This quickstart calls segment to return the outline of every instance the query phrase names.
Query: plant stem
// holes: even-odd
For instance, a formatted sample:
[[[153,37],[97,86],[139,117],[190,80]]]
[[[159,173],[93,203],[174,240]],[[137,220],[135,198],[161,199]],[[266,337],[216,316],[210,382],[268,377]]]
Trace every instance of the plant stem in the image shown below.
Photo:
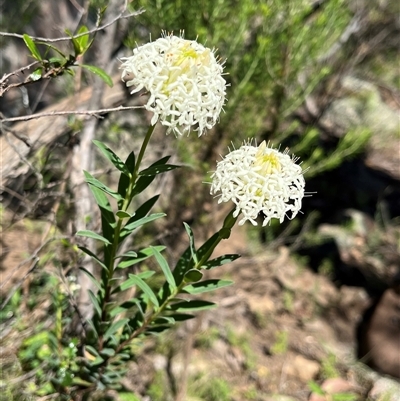
[[[124,219],[119,217],[114,230],[113,242],[111,247],[107,274],[104,285],[105,291],[104,296],[101,301],[101,322],[106,322],[108,319],[106,308],[106,304],[110,301],[112,289],[112,285],[110,283],[113,277],[115,269],[115,258],[119,245],[120,235]],[[150,125],[141,146],[134,170],[130,177],[130,180],[121,209],[122,211],[126,212],[132,200],[133,196],[132,194],[139,176],[140,165],[151,136],[154,131],[155,125]],[[99,349],[102,349],[103,345],[102,336],[99,339]]]

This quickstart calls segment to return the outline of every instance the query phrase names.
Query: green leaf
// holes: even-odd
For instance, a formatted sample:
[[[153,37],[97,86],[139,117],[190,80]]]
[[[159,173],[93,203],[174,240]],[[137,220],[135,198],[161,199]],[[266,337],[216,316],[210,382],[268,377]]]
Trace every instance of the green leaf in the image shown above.
[[[127,167],[123,161],[108,147],[103,143],[101,141],[93,140],[92,142],[97,146],[104,155],[116,168],[129,177],[130,173]]]
[[[194,262],[191,256],[191,251],[189,246],[183,253],[179,259],[173,271],[174,278],[177,285],[178,286],[183,282],[185,274],[194,267]],[[164,287],[162,290],[162,298],[163,302],[170,294],[169,289]]]
[[[69,75],[74,76],[75,76],[75,71],[70,68],[66,68],[65,70]]]
[[[112,309],[109,313],[111,317],[114,317],[119,314],[127,311],[135,307],[139,310],[140,314],[144,314],[142,306],[139,300],[135,298],[134,298],[127,301],[126,301]],[[113,293],[119,292],[114,290]]]
[[[29,76],[32,81],[37,81],[41,79],[42,77],[42,67],[38,67],[40,68],[35,69]]]
[[[80,50],[79,54],[81,54],[85,51],[88,44],[89,36],[89,34],[85,35],[75,38],[80,48]],[[81,26],[77,32],[77,35],[87,32],[88,32],[88,29],[85,25]]]
[[[165,165],[158,165],[147,168],[143,170],[138,174],[141,176],[155,176],[162,173],[173,170],[180,167],[181,166],[164,164]]]
[[[90,327],[92,331],[92,332],[90,333],[94,335],[97,340],[98,338],[98,333],[93,321],[91,319],[87,319],[86,322]]]
[[[203,275],[199,270],[195,269],[190,269],[185,275],[184,279],[188,282],[196,282],[202,279]]]
[[[111,77],[102,69],[98,67],[90,65],[81,64],[80,66],[88,70],[101,78],[108,86],[112,87],[113,85],[113,83]]]
[[[84,171],[85,178],[87,183],[97,188],[111,196],[118,200],[122,199],[121,195],[117,192],[116,192],[109,188],[91,175],[91,174],[86,171]]]
[[[88,185],[99,207],[101,214],[102,229],[103,235],[106,239],[107,238],[112,244],[114,236],[114,228],[116,225],[115,217],[111,206],[104,192],[96,187],[91,185]],[[107,253],[105,256],[107,257]],[[108,262],[106,259],[106,263]]]
[[[126,225],[125,225],[121,231],[120,236],[120,242],[128,235],[132,233],[134,230],[143,225],[153,221],[162,217],[166,216],[166,214],[164,213],[155,213],[145,217],[141,218],[141,219],[130,222],[131,221],[130,219]]]
[[[152,248],[156,248],[159,252],[163,251],[165,248],[165,246],[155,246],[157,247],[152,247],[143,249],[139,251],[137,257],[132,258],[125,261],[120,262],[117,266],[117,268],[123,269],[131,266],[141,262],[149,257],[154,255]]]
[[[45,46],[46,46],[46,53],[51,49],[55,51],[57,53],[62,57],[62,64],[64,65],[67,60],[66,57],[66,55],[60,50],[56,47],[50,44],[45,42],[37,41],[37,44],[41,44]],[[49,61],[52,62],[52,59],[54,58],[50,58]]]
[[[90,185],[90,188],[93,195],[102,213],[102,217],[110,224],[115,224],[115,218],[110,204],[107,198],[104,193],[104,191],[94,186]]]
[[[81,230],[77,232],[76,235],[95,239],[100,241],[106,244],[111,245],[111,242],[109,241],[104,237],[90,230]]]
[[[136,196],[144,191],[153,181],[155,177],[156,176],[140,176],[138,180],[137,180],[132,192],[132,197]]]
[[[149,270],[147,271],[145,271],[135,274],[142,279],[146,280],[147,279],[151,277],[155,274],[155,271]]]
[[[127,212],[122,210],[118,210],[116,213],[117,217],[119,217],[121,219],[127,218],[131,218],[132,216],[131,214]]]
[[[99,355],[99,354],[95,348],[89,345],[85,345],[85,351],[86,351],[90,354],[95,357],[98,357]]]
[[[74,377],[73,380],[72,384],[74,385],[86,387],[91,387],[92,385],[92,383],[84,380],[78,377]]]
[[[128,225],[146,216],[152,208],[160,196],[158,194],[150,199],[140,206],[132,216],[126,223],[126,225]],[[131,233],[128,231],[125,232],[120,234],[120,241],[118,242],[121,242]]]
[[[101,267],[106,270],[108,270],[108,269],[104,263],[91,251],[87,248],[83,246],[79,246],[77,247],[89,256],[98,262]]]
[[[201,268],[204,269],[210,270],[216,267],[232,262],[240,257],[242,255],[236,254],[226,254],[211,260],[202,265]]]
[[[66,59],[64,59],[56,57],[52,57],[48,59],[52,67],[57,68],[58,68],[64,65],[66,61]]]
[[[73,38],[72,36],[71,40],[73,45],[74,51],[74,55],[76,59],[81,53],[81,49],[79,43],[76,38]]]
[[[197,251],[197,256],[200,260],[205,256],[211,256],[212,253],[219,242],[218,240],[219,236],[219,232],[217,232],[204,243]]]
[[[109,219],[114,217],[110,211],[102,207],[99,207],[101,212],[101,219],[103,235],[106,238],[112,243],[114,242],[114,231],[115,223],[109,223]],[[109,266],[111,262],[111,245],[104,244],[103,249],[104,253],[103,257],[105,266]],[[92,192],[97,191],[102,196],[106,196],[101,191],[94,187],[91,187]]]
[[[167,281],[170,285],[172,292],[176,287],[176,283],[170,268],[166,260],[158,250],[154,247],[149,247],[152,249],[157,262],[161,268]]]
[[[88,358],[86,355],[87,361],[91,364],[89,365],[95,366],[100,364],[105,361],[104,360],[93,347],[89,345],[85,345],[85,352],[92,356],[92,358]]]
[[[199,294],[216,290],[217,289],[225,287],[233,284],[233,282],[229,280],[223,280],[214,279],[210,280],[207,280],[197,283],[192,284],[184,287],[182,292],[186,292],[192,294]]]
[[[155,175],[151,176],[140,176],[137,182],[136,183],[132,196],[135,196],[140,193],[144,191],[150,184],[154,179]],[[166,164],[167,161],[169,160],[170,156],[166,156],[152,164],[149,168]]]
[[[191,300],[184,302],[186,301],[176,303],[171,305],[169,305],[169,308],[178,312],[194,311],[198,311],[211,309],[216,307],[216,304],[212,302],[199,300]]]
[[[111,348],[104,348],[100,351],[100,355],[104,357],[111,357],[115,355],[115,350]]]
[[[174,319],[170,316],[161,316],[159,317],[153,321],[153,325],[168,324],[173,324],[175,323],[175,319]]]
[[[137,253],[133,251],[129,251],[125,253],[124,254],[118,255],[114,258],[115,260],[119,258],[129,258],[133,257],[133,258],[137,257]]]
[[[130,220],[126,223],[129,224],[140,219],[144,217],[150,212],[154,205],[157,201],[159,197],[159,195],[155,195],[155,196],[151,198],[141,205],[132,216]]]
[[[104,335],[104,340],[106,340],[109,338],[121,328],[130,320],[126,318],[123,319],[121,319],[111,325]]]
[[[102,312],[97,298],[93,292],[89,289],[88,291],[89,297],[91,300],[94,306],[96,312],[99,317],[102,315]]]
[[[169,325],[158,325],[156,326],[148,326],[146,329],[146,335],[153,334],[158,334],[163,332],[166,330],[170,329],[172,327]]]
[[[83,271],[97,288],[100,290],[101,289],[101,285],[98,280],[94,277],[95,276],[84,267],[80,266],[82,267],[79,267],[79,270]]]
[[[144,280],[146,280],[155,274],[155,271],[148,270],[148,271],[141,272],[136,274],[136,276]],[[125,283],[123,283],[119,285],[112,291],[112,294],[115,294],[125,290],[127,288],[122,288],[122,285]]]
[[[34,42],[30,36],[26,34],[24,34],[23,37],[23,39],[26,45],[30,51],[32,56],[37,60],[41,62],[42,58],[39,51],[36,46]]]
[[[159,307],[159,304],[156,296],[148,285],[139,277],[137,275],[129,274],[129,279],[125,281],[125,282],[121,284],[121,290],[125,290],[135,285],[137,285],[149,299],[153,304],[154,306]]]
[[[178,313],[175,313],[170,315],[176,322],[186,321],[187,320],[192,319],[196,316],[190,314]]]
[[[121,174],[119,179],[118,188],[118,193],[124,198],[125,198],[127,190],[129,186],[130,182],[130,180],[128,176],[124,174]],[[127,158],[125,162],[125,165],[130,174],[133,174],[135,167],[135,156],[133,151],[132,151]],[[118,204],[119,208],[123,207],[122,206],[123,201],[121,200]]]
[[[198,262],[194,241],[194,236],[192,231],[190,227],[187,223],[183,222],[186,231],[189,237],[189,244],[191,252],[191,255],[196,265]]]
[[[74,49],[75,57],[79,56],[81,54],[79,42],[73,36],[72,32],[71,32],[68,28],[64,30],[66,33],[71,39]]]

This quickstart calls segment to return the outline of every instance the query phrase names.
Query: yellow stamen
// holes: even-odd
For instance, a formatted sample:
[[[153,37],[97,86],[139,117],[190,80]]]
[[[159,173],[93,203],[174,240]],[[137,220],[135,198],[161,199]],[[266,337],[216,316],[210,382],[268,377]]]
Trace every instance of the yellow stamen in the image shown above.
[[[254,166],[258,166],[262,168],[258,172],[262,175],[267,175],[272,174],[273,170],[278,170],[276,171],[281,172],[281,164],[277,156],[274,152],[266,150],[266,143],[264,140],[259,146],[255,156]]]

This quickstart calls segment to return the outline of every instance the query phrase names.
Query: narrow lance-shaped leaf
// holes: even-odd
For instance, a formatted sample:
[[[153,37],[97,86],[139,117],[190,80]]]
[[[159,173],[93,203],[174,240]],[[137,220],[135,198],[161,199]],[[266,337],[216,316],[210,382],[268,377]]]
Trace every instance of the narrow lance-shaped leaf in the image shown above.
[[[194,267],[194,263],[193,259],[191,255],[191,250],[189,246],[183,253],[178,261],[174,270],[173,273],[175,280],[176,284],[179,286],[182,282],[186,273]]]
[[[125,290],[135,285],[137,285],[143,292],[143,293],[147,295],[148,299],[152,302],[154,306],[158,308],[159,304],[157,298],[149,286],[139,277],[137,275],[129,274],[129,279],[125,281],[125,282],[121,284],[121,290]]]
[[[115,260],[121,258],[133,258],[137,257],[137,252],[133,251],[129,251],[123,254],[118,255],[114,257]]]
[[[183,288],[183,292],[186,292],[192,294],[199,294],[216,290],[217,289],[225,287],[230,285],[234,283],[233,282],[229,280],[220,280],[216,279],[214,280],[206,280],[201,282],[188,285]]]
[[[96,187],[91,185],[88,185],[99,207],[101,214],[101,219],[103,235],[108,241],[113,242],[114,232],[114,228],[116,224],[114,215],[110,204],[104,192]],[[104,252],[105,250],[105,261],[107,265],[110,261],[108,259],[109,255],[108,251],[108,247],[105,243]]]
[[[32,55],[36,60],[41,61],[42,59],[42,58],[34,42],[29,35],[25,34],[23,35],[23,39],[26,45],[30,51]]]
[[[147,168],[143,170],[138,174],[141,176],[153,176],[179,168],[181,166],[174,165],[170,165],[166,164],[164,165],[158,165]]]
[[[152,250],[157,261],[163,272],[165,277],[171,288],[173,291],[176,287],[175,279],[174,278],[170,268],[166,260],[162,255],[155,247],[151,247]]]
[[[130,319],[125,318],[117,321],[110,326],[104,335],[104,340],[106,340],[110,337],[126,324],[129,320]]]
[[[122,242],[123,239],[134,231],[134,230],[143,225],[160,218],[166,216],[166,214],[164,213],[155,213],[145,217],[144,217],[136,221],[134,221],[125,225],[120,234],[119,242]]]
[[[85,268],[83,267],[79,267],[79,270],[83,271],[97,288],[98,289],[100,290],[101,289],[101,285],[98,280],[94,277],[94,275]]]
[[[119,170],[123,173],[129,177],[130,173],[127,167],[123,161],[108,147],[102,142],[101,141],[93,140],[92,142],[97,146],[108,160]]]
[[[95,178],[89,173],[86,171],[84,171],[85,178],[87,183],[96,187],[111,196],[118,200],[120,200],[122,196],[118,193],[114,191],[101,182]]]
[[[150,271],[146,271],[135,274],[138,277],[144,280],[146,280],[151,277],[155,274],[155,271],[154,271],[148,270]],[[115,294],[120,292],[126,289],[127,286],[126,281],[125,282],[119,285],[115,288],[113,289],[112,294]],[[131,287],[132,286],[137,285],[134,283],[132,283]]]
[[[144,191],[150,184],[154,179],[155,175],[151,176],[140,176],[136,184],[132,194],[132,197]],[[170,156],[166,156],[152,164],[149,168],[166,164],[167,161],[169,160]]]
[[[95,239],[100,241],[106,244],[111,245],[111,242],[109,241],[104,237],[92,231],[88,230],[81,230],[77,232],[76,235]]]
[[[88,70],[101,78],[108,86],[112,87],[113,85],[112,79],[111,78],[104,70],[99,67],[98,67],[91,65],[81,64],[80,66]]]
[[[78,37],[79,38],[75,38],[75,39],[79,45],[80,49],[80,54],[81,54],[85,51],[88,44],[89,38],[89,34]],[[83,33],[88,32],[88,29],[85,25],[81,26],[77,32],[77,35],[79,35]]]
[[[168,315],[172,318],[177,322],[185,321],[186,320],[192,319],[196,316],[190,314],[178,313],[174,313],[170,315]]]
[[[178,312],[195,311],[206,310],[211,309],[216,307],[216,304],[212,302],[200,300],[188,300],[190,301],[185,301],[173,304],[169,306],[169,308]]]
[[[95,260],[103,269],[107,270],[107,268],[105,264],[99,259],[97,255],[96,255],[91,251],[85,247],[83,246],[78,246],[78,248]]]
[[[118,193],[122,196],[120,197],[125,198],[130,182],[130,178],[126,175],[121,173],[118,185]],[[132,151],[127,158],[125,162],[126,169],[128,170],[130,174],[133,174],[135,167],[135,155],[133,151]],[[121,199],[118,203],[119,210],[120,209],[122,209],[123,199]]]
[[[79,56],[81,53],[80,45],[78,41],[74,38],[72,33],[69,29],[65,29],[66,34],[71,38],[71,41],[73,45],[75,55],[75,58]]]
[[[91,300],[94,306],[96,312],[98,316],[101,316],[102,312],[97,298],[91,290],[89,289],[88,291],[89,297]]]
[[[115,223],[115,217],[111,206],[107,198],[102,190],[95,186],[89,184],[89,186],[94,197],[102,213],[102,217],[104,217],[107,222],[111,225]]]
[[[211,260],[205,263],[200,267],[204,269],[210,270],[212,269],[234,261],[239,258],[240,258],[241,255],[237,254],[226,254]]]
[[[187,223],[183,222],[186,231],[189,237],[189,244],[191,252],[191,255],[196,265],[198,262],[195,246],[194,240],[194,236],[192,231],[190,227]]]
[[[154,253],[152,248],[156,248],[159,252],[163,251],[165,248],[165,246],[155,246],[157,247],[152,247],[141,249],[143,250],[138,251],[137,256],[129,256],[129,258],[125,260],[120,262],[117,266],[117,268],[123,269],[134,265],[143,261],[152,256],[153,256]]]

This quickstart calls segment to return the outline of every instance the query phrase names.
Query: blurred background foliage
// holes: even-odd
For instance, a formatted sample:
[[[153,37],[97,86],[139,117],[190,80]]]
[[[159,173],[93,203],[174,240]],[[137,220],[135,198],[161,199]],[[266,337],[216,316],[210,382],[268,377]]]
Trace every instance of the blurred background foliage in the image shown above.
[[[227,96],[228,102],[216,130],[224,132],[228,143],[233,137],[237,143],[251,137],[270,136],[277,140],[283,134],[281,124],[297,108],[301,105],[304,99],[331,70],[331,66],[322,61],[322,57],[339,38],[351,15],[343,0],[312,3],[306,0],[294,1],[220,1],[141,1],[137,3],[147,10],[125,42],[128,48],[147,41],[150,37],[157,38],[162,31],[180,33],[189,39],[198,38],[199,42],[216,48],[219,55],[225,62],[226,79],[230,85]]]

